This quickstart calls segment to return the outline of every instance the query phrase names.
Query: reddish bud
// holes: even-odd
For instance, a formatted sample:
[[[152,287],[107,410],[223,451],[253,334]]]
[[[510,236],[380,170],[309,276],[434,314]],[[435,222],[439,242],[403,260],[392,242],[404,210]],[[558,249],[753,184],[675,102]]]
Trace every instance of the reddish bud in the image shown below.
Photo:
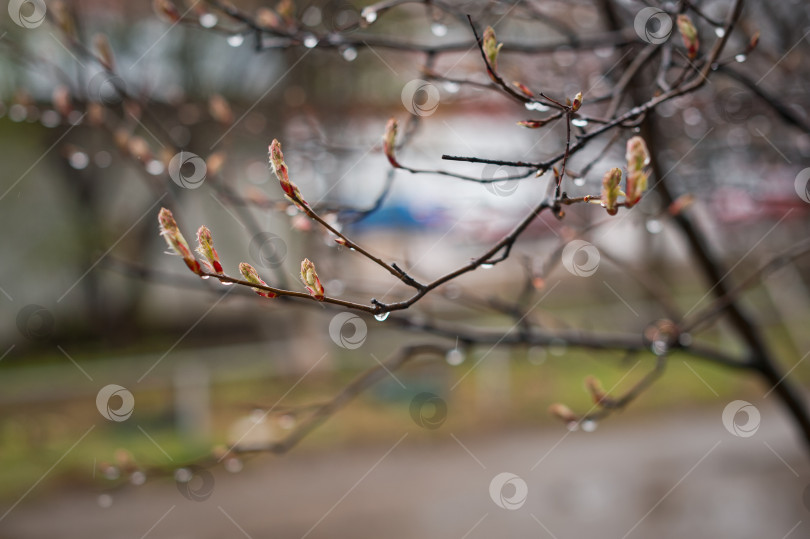
[[[680,14],[677,18],[677,26],[682,38],[685,47],[686,47],[689,59],[693,59],[697,56],[699,48],[699,42],[697,30],[689,16],[685,14]]]
[[[202,269],[199,263],[194,257],[185,239],[179,229],[171,211],[165,208],[161,208],[159,215],[159,221],[161,233],[170,248],[182,257],[185,263],[191,271],[199,275],[202,275]]]
[[[384,152],[390,164],[395,168],[401,168],[400,164],[397,161],[395,155],[395,147],[398,125],[397,120],[393,117],[388,120],[383,137],[383,142]]]
[[[55,109],[58,113],[64,117],[67,117],[73,109],[70,92],[67,86],[63,85],[59,85],[53,90],[52,97],[52,102]]]
[[[547,124],[549,120],[545,119],[546,120],[528,120],[518,121],[517,124],[522,127],[533,129],[541,128]]]
[[[250,264],[242,262],[239,265],[240,272],[244,279],[250,283],[259,286],[268,286],[259,276],[255,269]],[[273,298],[277,296],[275,293],[259,288],[253,287],[252,290],[262,297]]]
[[[211,115],[216,121],[224,125],[231,125],[234,120],[234,116],[231,107],[225,98],[218,94],[214,94],[209,99],[208,108]]]
[[[752,36],[750,40],[748,45],[747,52],[749,53],[755,49],[758,45],[760,38],[760,32],[756,31]]]
[[[279,16],[269,8],[264,7],[257,9],[256,16],[256,20],[258,24],[266,28],[277,28],[281,26],[281,22]]]
[[[579,420],[578,416],[568,407],[561,403],[553,403],[549,408],[549,412],[553,415],[567,423],[576,422]]]
[[[577,112],[580,108],[582,104],[582,101],[583,97],[581,92],[578,92],[571,103],[570,108],[571,106],[571,112]]]
[[[213,245],[213,241],[211,231],[204,225],[199,228],[197,233],[198,245],[196,251],[206,258],[206,262],[204,262],[208,270],[218,274],[223,274],[223,269],[217,252]]]
[[[206,172],[211,175],[215,175],[220,172],[225,162],[226,158],[226,154],[223,152],[213,152],[206,160]]]
[[[288,169],[284,160],[280,142],[275,138],[269,147],[269,157],[270,163],[275,174],[278,179],[283,190],[288,198],[297,205],[308,206],[302,197],[297,187],[289,180]]]
[[[689,193],[679,196],[675,201],[673,201],[670,205],[668,209],[669,214],[673,216],[673,217],[678,215],[695,202],[695,196]]]
[[[525,85],[517,81],[514,81],[513,84],[518,90],[526,96],[530,98],[533,98],[534,96],[533,92]]]
[[[180,12],[173,2],[169,0],[154,0],[153,7],[158,16],[169,22],[174,23],[178,22],[182,17]]]
[[[301,264],[301,278],[306,287],[307,290],[312,297],[320,301],[324,300],[324,289],[320,281],[313,263],[308,259],[304,259]]]

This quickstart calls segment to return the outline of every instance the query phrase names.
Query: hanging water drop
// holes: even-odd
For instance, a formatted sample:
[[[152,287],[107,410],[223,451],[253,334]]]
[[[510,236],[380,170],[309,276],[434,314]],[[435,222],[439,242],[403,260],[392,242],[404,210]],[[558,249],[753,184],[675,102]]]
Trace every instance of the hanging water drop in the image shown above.
[[[77,170],[81,170],[87,167],[89,163],[89,156],[84,152],[80,151],[76,151],[69,155],[69,163],[71,167]]]
[[[490,269],[494,267],[494,264],[489,263],[485,263],[480,265],[480,267],[483,269]]]
[[[577,127],[586,127],[588,124],[588,120],[587,120],[580,118],[576,118],[571,121],[572,125],[576,126]]]
[[[202,27],[207,28],[213,28],[217,24],[218,20],[217,16],[212,13],[205,13],[199,17],[199,22]]]
[[[143,472],[138,470],[132,473],[130,477],[130,481],[132,485],[138,486],[143,485],[146,480],[146,476]]]
[[[237,458],[233,457],[232,458],[228,458],[225,462],[224,466],[226,470],[231,473],[236,473],[240,472],[243,468],[243,464],[241,460]]]
[[[227,43],[232,47],[237,47],[241,46],[244,42],[244,37],[240,34],[233,34],[226,39]]]
[[[446,25],[442,23],[437,21],[432,23],[431,27],[431,31],[434,36],[440,37],[444,37],[447,33],[448,29]]]
[[[747,60],[747,56],[748,55],[740,53],[742,54],[737,54],[735,57],[735,61],[739,63],[743,63]]]
[[[585,185],[586,181],[584,177],[578,177],[573,180],[574,185],[581,187]]]
[[[646,227],[647,231],[651,234],[659,234],[663,229],[663,225],[659,220],[655,219],[649,219],[646,223]]]
[[[452,366],[457,366],[463,363],[465,358],[463,352],[455,348],[448,351],[445,358],[447,363]]]
[[[717,27],[716,29],[715,27],[715,33],[718,38],[720,38],[724,37],[725,33],[725,29],[721,27]]]
[[[318,40],[316,36],[312,35],[308,35],[304,38],[303,43],[305,47],[311,49],[317,46],[318,42]]]
[[[457,83],[452,81],[448,81],[443,84],[443,88],[449,93],[453,94],[457,93],[460,89],[460,85]]]
[[[375,22],[377,19],[377,12],[372,10],[369,10],[362,14],[363,17],[367,24],[371,24]]]
[[[589,419],[585,419],[587,420],[582,421],[580,426],[584,432],[594,432],[598,426],[597,422]]]
[[[373,316],[376,320],[381,322],[386,320],[389,316],[391,312],[384,312]]]
[[[544,112],[549,110],[549,107],[539,102],[533,101],[529,101],[524,105],[527,110],[534,111]]]
[[[358,53],[356,49],[352,47],[347,47],[341,52],[342,56],[346,61],[350,62],[354,61],[357,57]]]

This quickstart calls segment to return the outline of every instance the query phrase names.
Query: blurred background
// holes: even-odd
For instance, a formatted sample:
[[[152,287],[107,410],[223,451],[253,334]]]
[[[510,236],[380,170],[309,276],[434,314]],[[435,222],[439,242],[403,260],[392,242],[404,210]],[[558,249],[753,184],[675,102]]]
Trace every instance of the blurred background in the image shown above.
[[[441,160],[443,154],[539,163],[564,151],[565,125],[527,131],[514,123],[544,115],[493,89],[462,13],[498,31],[502,76],[561,99],[582,90],[591,118],[599,118],[628,63],[652,42],[633,25],[645,6],[676,13],[681,2],[590,1],[354,2],[76,2],[11,1],[0,31],[0,239],[0,537],[357,537],[587,536],[800,537],[807,533],[810,508],[808,452],[776,397],[751,373],[675,353],[661,379],[620,414],[572,431],[547,413],[559,401],[581,412],[593,406],[582,381],[590,374],[620,394],[653,368],[654,354],[580,350],[560,338],[545,346],[471,345],[452,333],[482,330],[508,334],[525,321],[550,332],[576,330],[639,335],[655,320],[700,312],[712,303],[711,291],[660,193],[652,188],[637,207],[611,218],[597,204],[569,206],[561,220],[546,212],[530,225],[505,263],[477,270],[440,287],[409,310],[380,319],[306,301],[260,298],[247,289],[196,278],[168,250],[158,231],[157,212],[169,206],[190,244],[199,225],[208,225],[228,275],[248,261],[270,285],[303,292],[298,273],[302,258],[314,260],[328,295],[365,303],[403,301],[411,291],[288,204],[266,160],[269,141],[280,139],[292,179],[321,216],[361,245],[426,283],[465,264],[505,236],[545,196],[550,176],[483,184],[436,173],[437,169],[488,181],[527,169]],[[750,1],[706,87],[660,105],[645,121],[656,172],[684,204],[720,261],[729,284],[741,281],[779,253],[807,239],[810,228],[810,98],[807,94],[810,6],[800,1]],[[741,296],[785,372],[803,389],[809,384],[810,260],[805,256],[781,267]],[[447,355],[425,358],[385,375],[286,454],[230,455],[212,467],[195,465],[231,445],[272,444],[293,433],[310,412],[408,343],[447,346]],[[599,194],[603,172],[623,163],[628,130],[606,133],[571,159],[564,189],[570,197]],[[703,52],[716,40],[732,1],[693,1]],[[723,320],[690,337],[735,357],[745,352],[738,334]],[[596,248],[595,266],[584,273],[559,261],[561,248],[579,237]],[[380,140],[391,116],[400,120],[399,162],[424,173],[391,170]],[[631,86],[648,100],[660,75],[652,68]],[[745,400],[744,433],[724,419],[724,409]],[[681,40],[676,31],[663,40],[661,55],[677,55]],[[250,27],[250,19],[285,30],[263,34]],[[583,120],[580,134],[599,124]],[[610,27],[608,3],[619,27]],[[746,50],[756,31],[760,44]]]

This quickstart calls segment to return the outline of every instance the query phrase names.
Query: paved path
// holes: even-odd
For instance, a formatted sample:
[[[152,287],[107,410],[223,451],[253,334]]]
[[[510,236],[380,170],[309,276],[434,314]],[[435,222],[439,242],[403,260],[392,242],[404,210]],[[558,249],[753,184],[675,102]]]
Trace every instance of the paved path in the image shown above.
[[[702,410],[670,416],[631,421],[628,417],[616,417],[592,433],[568,433],[562,428],[507,433],[478,438],[439,431],[435,441],[425,442],[415,430],[376,446],[318,454],[299,451],[285,457],[264,457],[247,465],[238,475],[216,470],[212,494],[207,500],[194,503],[181,495],[172,481],[155,481],[115,494],[111,508],[100,508],[96,492],[53,493],[20,504],[0,524],[0,538],[241,538],[459,538],[524,537],[555,538],[693,538],[776,539],[810,537],[810,467],[789,425],[776,409],[762,408],[762,426],[752,438],[735,438],[720,424],[721,409]],[[512,472],[525,482],[528,491],[524,505],[516,510],[500,508],[489,494],[491,480],[501,472]],[[517,493],[515,481],[501,490],[507,501]]]

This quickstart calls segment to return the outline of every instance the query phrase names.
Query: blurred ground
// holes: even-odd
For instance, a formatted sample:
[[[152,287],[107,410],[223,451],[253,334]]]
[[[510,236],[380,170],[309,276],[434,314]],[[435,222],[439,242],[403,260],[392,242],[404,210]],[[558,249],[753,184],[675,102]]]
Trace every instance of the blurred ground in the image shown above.
[[[333,537],[555,537],[763,538],[806,537],[810,527],[810,466],[779,409],[763,405],[761,426],[751,438],[736,438],[723,429],[720,405],[700,411],[657,414],[638,421],[610,420],[593,433],[566,431],[563,427],[505,432],[491,437],[459,436],[447,430],[433,442],[420,442],[408,431],[363,448],[328,452],[295,451],[285,457],[265,457],[248,463],[235,475],[217,468],[210,497],[200,503],[186,499],[171,480],[149,480],[146,485],[112,493],[112,506],[100,508],[98,490],[54,492],[34,501],[20,503],[0,524],[2,538],[98,537],[207,538],[229,537],[272,538]],[[499,508],[489,496],[490,481],[505,470],[524,479],[529,490],[524,505],[515,511]],[[501,491],[507,499],[515,494],[508,485]]]

